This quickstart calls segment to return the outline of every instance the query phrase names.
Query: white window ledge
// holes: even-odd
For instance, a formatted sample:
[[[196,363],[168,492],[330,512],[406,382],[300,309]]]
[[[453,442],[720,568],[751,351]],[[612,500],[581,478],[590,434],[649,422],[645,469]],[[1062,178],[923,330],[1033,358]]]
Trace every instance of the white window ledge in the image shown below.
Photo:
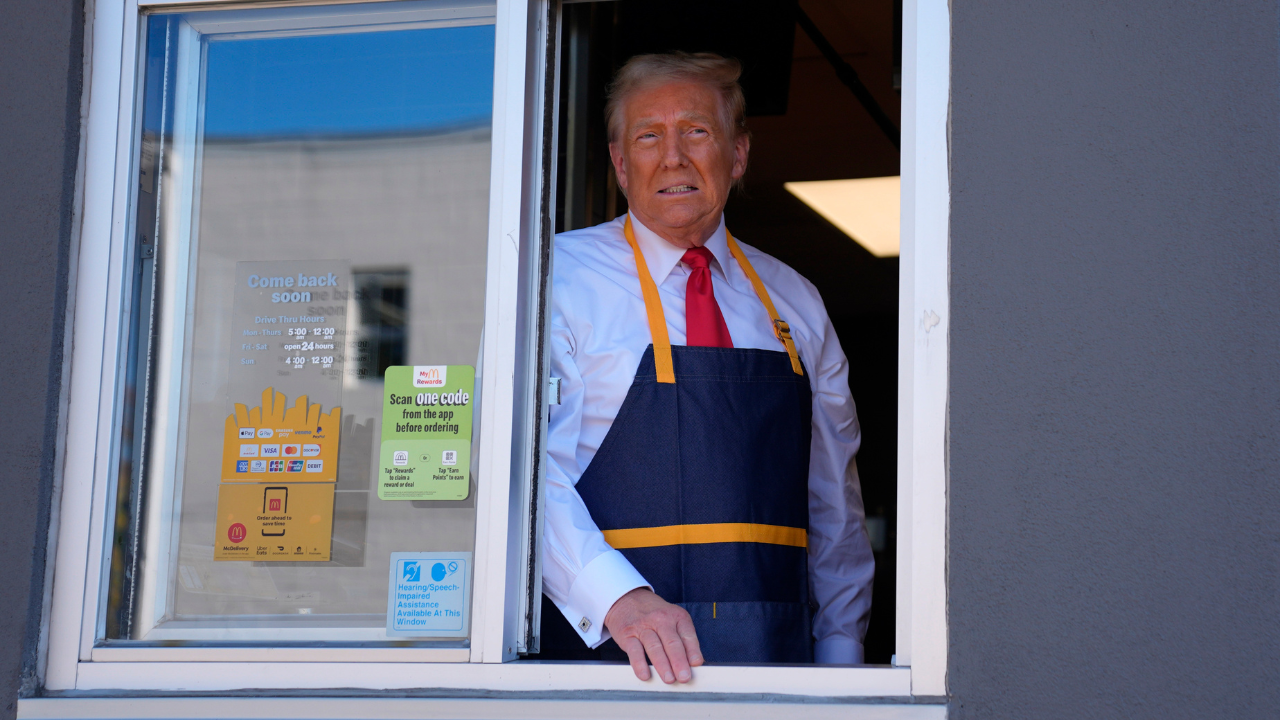
[[[77,670],[76,691],[129,693],[167,691],[214,693],[252,690],[314,693],[337,689],[412,691],[425,688],[435,690],[497,692],[616,692],[653,693],[667,696],[692,693],[771,694],[816,698],[851,697],[900,697],[908,700],[911,695],[911,668],[896,667],[768,666],[717,665],[698,668],[691,683],[668,686],[653,678],[647,682],[637,680],[628,665],[604,663],[519,662],[501,664],[469,663],[232,662],[81,662]]]
[[[946,720],[947,705],[888,701],[853,701],[803,702],[780,699],[765,703],[742,700],[645,699],[505,698],[343,698],[256,697],[252,698],[156,697],[150,698],[40,698],[19,700],[17,716],[20,720],[77,720],[172,719],[271,718],[275,720],[366,720],[495,719],[514,720],[556,718],[567,720],[608,718],[612,720],[649,720],[656,717],[696,717],[708,720],[802,719],[825,720]]]

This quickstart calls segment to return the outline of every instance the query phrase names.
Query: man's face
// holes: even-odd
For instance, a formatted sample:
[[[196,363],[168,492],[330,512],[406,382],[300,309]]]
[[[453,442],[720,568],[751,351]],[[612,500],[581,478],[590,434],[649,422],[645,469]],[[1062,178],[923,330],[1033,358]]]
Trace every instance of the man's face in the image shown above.
[[[701,246],[718,225],[732,182],[744,175],[750,143],[745,135],[736,137],[732,127],[724,127],[716,89],[698,83],[669,83],[638,90],[624,101],[621,133],[609,148],[621,187],[625,190],[630,208],[645,226],[681,246]]]

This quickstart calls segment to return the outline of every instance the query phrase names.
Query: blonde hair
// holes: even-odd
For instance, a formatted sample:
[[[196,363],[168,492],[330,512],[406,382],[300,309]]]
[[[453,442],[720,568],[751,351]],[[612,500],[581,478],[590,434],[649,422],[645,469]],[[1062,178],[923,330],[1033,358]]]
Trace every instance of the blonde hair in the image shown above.
[[[640,89],[671,82],[693,82],[707,85],[716,89],[720,97],[721,120],[726,130],[732,130],[734,138],[746,133],[745,100],[740,84],[741,65],[737,60],[712,53],[689,53],[678,51],[673,53],[636,55],[631,58],[619,69],[609,86],[605,111],[609,143],[616,142],[621,133],[622,114],[621,109],[626,98]]]

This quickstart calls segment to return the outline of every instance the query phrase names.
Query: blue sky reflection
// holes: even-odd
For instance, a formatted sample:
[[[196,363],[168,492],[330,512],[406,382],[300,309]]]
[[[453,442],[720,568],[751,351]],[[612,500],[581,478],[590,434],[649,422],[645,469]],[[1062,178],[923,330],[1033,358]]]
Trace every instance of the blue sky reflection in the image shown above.
[[[489,123],[492,111],[492,88],[495,34],[493,25],[260,39],[211,41],[207,57],[205,134],[214,137],[259,137],[394,134]]]

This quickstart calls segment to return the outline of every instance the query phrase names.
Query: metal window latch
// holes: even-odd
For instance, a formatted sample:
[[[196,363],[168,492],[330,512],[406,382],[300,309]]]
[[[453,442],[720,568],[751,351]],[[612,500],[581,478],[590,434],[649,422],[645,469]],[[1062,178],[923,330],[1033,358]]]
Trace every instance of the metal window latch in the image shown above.
[[[548,384],[548,405],[557,405],[561,404],[561,378],[554,377],[550,377]]]

